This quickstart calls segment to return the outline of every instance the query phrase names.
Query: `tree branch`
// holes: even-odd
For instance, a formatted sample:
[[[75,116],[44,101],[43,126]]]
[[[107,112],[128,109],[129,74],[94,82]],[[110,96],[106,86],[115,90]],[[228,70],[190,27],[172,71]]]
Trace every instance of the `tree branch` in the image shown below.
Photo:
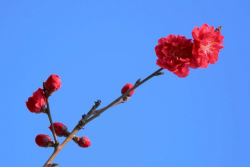
[[[127,97],[128,94],[135,89],[150,79],[155,76],[158,76],[163,74],[165,73],[159,72],[163,70],[163,68],[161,68],[156,71],[143,80],[141,82],[140,79],[138,79],[133,87],[125,93],[123,94],[108,105],[102,109],[96,110],[100,104],[101,102],[99,99],[86,115],[84,114],[82,117],[82,118],[69,135],[63,142],[62,144],[55,149],[53,153],[44,165],[43,167],[48,167],[57,155],[70,140],[72,140],[75,134],[88,123],[97,117],[105,111],[110,108],[114,106],[126,102],[124,101],[120,101],[120,100],[125,98],[123,97]],[[54,131],[53,127],[52,125],[52,128]],[[94,115],[91,117],[89,116]],[[47,104],[48,106],[48,103]],[[52,120],[51,121],[52,123]]]
[[[47,114],[50,122],[50,124],[52,128],[52,132],[54,139],[55,143],[54,148],[56,149],[58,147],[59,143],[57,140],[54,127],[52,119],[50,112],[49,102],[48,99],[50,97],[46,97],[47,108],[46,111]]]

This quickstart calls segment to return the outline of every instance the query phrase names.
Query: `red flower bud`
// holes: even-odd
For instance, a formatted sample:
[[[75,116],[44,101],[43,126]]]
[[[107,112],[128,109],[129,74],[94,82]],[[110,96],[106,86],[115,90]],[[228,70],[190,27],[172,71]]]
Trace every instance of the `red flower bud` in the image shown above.
[[[30,112],[35,113],[41,113],[42,108],[46,103],[46,99],[45,94],[42,88],[40,88],[35,92],[34,92],[32,97],[29,97],[27,103],[26,101],[26,105]]]
[[[38,146],[43,147],[49,147],[53,145],[53,141],[51,141],[51,139],[48,135],[40,134],[36,136],[35,141]]]
[[[90,140],[86,137],[81,137],[81,138],[77,140],[77,144],[81,147],[86,148],[90,146],[91,144]]]
[[[121,93],[123,94],[127,92],[127,91],[133,87],[133,85],[129,83],[127,84],[121,89]],[[135,90],[131,91],[127,96],[129,97],[132,96],[135,92]]]
[[[54,74],[50,75],[50,76],[45,83],[45,87],[49,94],[50,94],[54,91],[58,90],[61,86],[61,80],[59,76]]]
[[[63,137],[61,136],[67,137],[68,132],[69,133],[66,126],[64,124],[57,122],[55,123],[53,123],[53,124],[55,131],[55,132],[58,137]],[[52,131],[52,127],[50,125],[49,129]]]

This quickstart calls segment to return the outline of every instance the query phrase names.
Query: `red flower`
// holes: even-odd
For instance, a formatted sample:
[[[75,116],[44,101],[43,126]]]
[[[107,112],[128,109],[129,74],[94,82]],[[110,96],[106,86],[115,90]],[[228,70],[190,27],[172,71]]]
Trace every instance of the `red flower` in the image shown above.
[[[178,36],[172,35],[170,35],[166,38],[162,38],[158,40],[158,45],[155,47],[155,51],[158,58],[156,64],[162,68],[164,68],[172,72],[178,76],[179,77],[186,77],[189,73],[189,68],[187,67],[194,68],[198,68],[198,66],[194,57],[192,54],[192,49],[193,45],[191,41],[191,39],[186,39],[186,37],[184,36],[176,35]]]
[[[61,80],[58,75],[53,74],[51,75],[50,76],[45,83],[45,87],[49,94],[50,94],[54,91],[58,90],[61,86]]]
[[[78,138],[77,143],[79,146],[85,148],[90,146],[91,144],[90,140],[86,137],[80,137],[82,138]]]
[[[212,25],[210,28],[208,24],[203,24],[199,29],[197,26],[193,29],[192,34],[192,35],[194,39],[193,43],[194,43],[192,52],[196,59],[198,63],[198,64],[201,68],[205,68],[208,67],[209,63],[214,64],[218,59],[218,54],[220,50],[220,49],[224,48],[224,47],[220,45],[224,42],[223,41],[224,36],[222,36],[220,31],[218,31],[214,32],[214,28]]]
[[[57,122],[58,123],[53,123],[53,124],[55,131],[55,132],[58,137],[63,137],[61,136],[67,137],[68,132],[69,133],[66,126],[64,124]],[[52,131],[52,127],[50,125],[49,129]]]
[[[38,146],[43,147],[49,147],[53,145],[53,141],[51,141],[51,139],[48,135],[40,134],[36,136],[35,141]]]
[[[133,84],[127,83],[127,85],[126,83],[122,89],[121,90],[122,95],[123,94],[127,92],[127,91],[133,87]],[[129,97],[133,95],[135,92],[135,90],[132,90],[127,96]]]
[[[41,113],[42,108],[46,103],[46,99],[45,94],[42,88],[40,88],[35,92],[34,92],[32,97],[29,97],[27,103],[26,101],[26,105],[30,112],[35,113]]]

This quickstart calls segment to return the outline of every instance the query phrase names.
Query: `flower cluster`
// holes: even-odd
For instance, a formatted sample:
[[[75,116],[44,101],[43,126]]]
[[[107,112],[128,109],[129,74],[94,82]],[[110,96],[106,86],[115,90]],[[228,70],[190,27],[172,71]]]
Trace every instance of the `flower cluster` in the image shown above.
[[[44,84],[44,89],[40,88],[36,91],[34,92],[32,97],[29,97],[27,103],[26,101],[26,105],[29,111],[33,113],[42,113],[40,112],[46,113],[49,115],[47,111],[45,110],[49,109],[45,107],[48,97],[52,95],[53,92],[58,90],[61,86],[61,80],[59,76],[54,74],[51,74]],[[40,134],[36,136],[35,141],[38,146],[43,147],[55,147],[55,144],[48,135]],[[67,137],[70,133],[65,125],[61,123],[57,122],[56,121],[53,125],[55,132],[56,136],[61,137]],[[90,146],[90,140],[86,137],[76,137],[77,144],[81,147],[85,148]],[[50,125],[49,128],[52,132],[52,125]],[[47,106],[48,108],[48,103]]]
[[[58,90],[61,86],[61,78],[60,80],[59,76],[52,74],[47,80],[45,83],[45,90],[44,90],[41,88],[34,92],[32,97],[29,97],[27,103],[26,101],[26,105],[30,112],[39,114],[37,113],[46,112],[43,110],[46,103],[46,98],[47,94],[50,95],[53,93],[51,92]]]
[[[192,35],[194,39],[192,43],[192,39],[188,39],[184,36],[176,35],[178,36],[172,35],[167,36],[169,37],[158,39],[158,45],[155,47],[155,51],[158,58],[156,64],[162,68],[169,70],[175,74],[179,77],[184,77],[188,76],[189,72],[189,68],[193,68],[195,69],[199,67],[204,68],[208,67],[209,63],[214,64],[218,59],[218,55],[219,51],[224,47],[222,45],[224,36],[223,38],[220,31],[215,31],[213,26],[209,27],[209,24],[203,24],[200,28],[196,27],[192,30]]]

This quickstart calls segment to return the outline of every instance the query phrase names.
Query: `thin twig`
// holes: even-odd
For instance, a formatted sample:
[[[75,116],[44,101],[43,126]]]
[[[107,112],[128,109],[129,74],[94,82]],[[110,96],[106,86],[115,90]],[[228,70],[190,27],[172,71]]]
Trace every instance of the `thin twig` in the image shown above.
[[[47,108],[46,111],[47,114],[52,128],[52,133],[54,138],[55,144],[55,150],[56,148],[57,146],[58,148],[59,142],[57,140],[54,127],[53,124],[52,118],[50,112],[49,102],[48,99],[50,97],[46,97]]]
[[[141,82],[140,79],[137,80],[135,85],[132,88],[122,95],[105,107],[101,109],[97,110],[95,110],[100,104],[98,105],[95,104],[91,109],[88,114],[86,115],[83,115],[83,118],[78,122],[81,123],[81,127],[83,127],[88,123],[97,117],[102,113],[109,108],[114,106],[118,104],[124,103],[124,101],[119,101],[125,97],[132,91],[150,79],[155,76],[162,75],[163,73],[159,72],[163,70],[163,68],[161,68],[156,71],[143,80]],[[81,129],[79,126],[79,124],[77,124],[73,131],[70,133],[68,137],[64,140],[62,144],[55,149],[53,153],[44,165],[43,167],[45,167],[53,161],[53,160],[57,155],[69,141],[73,139],[74,135]],[[84,119],[88,118],[86,116],[88,115],[91,116],[91,114],[95,114],[93,116],[86,120]],[[94,110],[91,110],[93,109],[94,107]],[[83,119],[84,121],[82,121]]]
[[[214,32],[219,31],[224,27],[222,26],[217,27],[214,31]]]
[[[107,106],[101,109],[96,111],[97,114],[96,114],[90,118],[86,121],[86,125],[88,123],[97,117],[106,110],[111,107],[117,103],[122,99],[125,97],[132,91],[144,83],[148,80],[155,76],[162,75],[162,74],[163,73],[159,72],[163,70],[163,68],[161,68],[159,69],[143,80],[141,82],[140,79],[137,80],[135,85],[129,90],[125,93],[119,97]]]

